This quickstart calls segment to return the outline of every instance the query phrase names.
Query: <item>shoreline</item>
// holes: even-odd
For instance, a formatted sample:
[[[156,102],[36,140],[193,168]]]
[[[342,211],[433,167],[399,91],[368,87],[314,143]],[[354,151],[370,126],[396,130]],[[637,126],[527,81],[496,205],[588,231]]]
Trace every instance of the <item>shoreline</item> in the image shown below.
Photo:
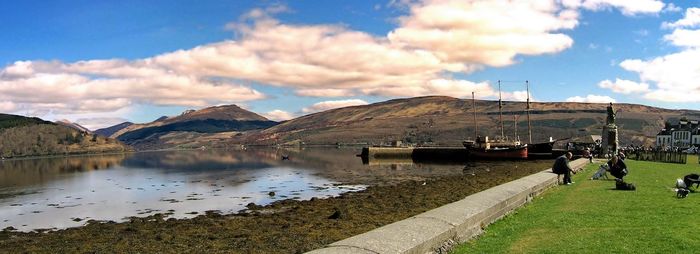
[[[505,170],[480,172],[477,176],[466,173],[450,176],[427,177],[423,180],[406,180],[392,185],[373,185],[360,192],[348,192],[332,198],[315,198],[303,201],[284,199],[265,206],[251,205],[244,211],[225,215],[212,212],[189,219],[175,219],[159,214],[146,217],[133,217],[122,223],[89,221],[85,226],[46,232],[0,232],[0,250],[10,252],[98,252],[111,251],[170,252],[175,253],[200,250],[204,248],[215,251],[242,252],[296,253],[312,250],[333,242],[344,239],[461,199],[476,192],[538,172],[549,167],[550,161],[544,161],[530,169],[514,167]]]

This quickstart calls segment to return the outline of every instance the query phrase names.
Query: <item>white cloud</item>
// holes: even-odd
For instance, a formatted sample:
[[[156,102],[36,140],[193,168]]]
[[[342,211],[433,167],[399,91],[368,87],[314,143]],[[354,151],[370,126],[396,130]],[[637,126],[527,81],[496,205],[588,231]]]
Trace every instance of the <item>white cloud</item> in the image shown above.
[[[422,95],[448,95],[454,97],[470,97],[472,92],[475,92],[475,96],[483,97],[492,96],[496,94],[492,87],[486,82],[475,83],[470,81],[462,80],[434,79],[428,82],[429,83],[425,86],[426,90]]]
[[[14,103],[10,101],[0,101],[0,113],[9,113],[14,111],[17,109],[17,105]]]
[[[700,8],[687,8],[684,18],[674,22],[665,22],[662,26],[666,28],[674,28],[673,32],[664,36],[664,40],[668,41],[677,46],[683,47],[680,52],[670,54],[646,60],[636,59],[627,59],[620,63],[620,67],[628,71],[637,73],[642,82],[656,84],[643,96],[647,99],[670,102],[700,102],[700,30],[690,30],[685,28],[692,27],[700,25]]]
[[[121,61],[85,61],[68,64],[56,62],[21,61],[5,67],[0,75],[0,100],[10,100],[22,108],[37,110],[44,109],[60,114],[100,112],[111,112],[135,103],[162,105],[205,106],[224,102],[228,104],[238,102],[262,99],[265,95],[249,87],[225,82],[213,81],[200,77],[188,75],[180,75],[163,70],[144,66],[137,62],[133,64]]]
[[[655,88],[645,95],[646,99],[674,102],[700,102],[700,96],[696,96],[700,93],[700,60],[700,49],[688,49],[680,52],[663,56],[648,60],[630,59],[624,61],[619,65],[625,70],[637,73],[643,82],[652,82],[656,84]]]
[[[640,77],[642,81],[651,81],[656,82],[659,88],[666,89],[690,90],[700,88],[700,70],[700,49],[691,49],[645,61],[637,59],[623,61],[620,65],[625,70],[639,73]]]
[[[682,11],[682,8],[677,6],[673,3],[668,3],[664,9],[663,12],[678,12]]]
[[[594,11],[598,11],[613,8],[619,9],[624,15],[631,16],[642,14],[657,14],[664,10],[665,4],[659,0],[585,0],[581,1],[566,1],[572,6],[578,5],[583,8]]]
[[[493,97],[497,94],[489,83],[485,82],[476,83],[465,80],[441,79],[428,80],[424,85],[413,86],[397,85],[392,85],[373,88],[360,89],[362,93],[372,95],[385,95],[399,97],[409,97],[435,95],[446,95],[454,97],[471,97],[471,93],[475,91],[475,96],[479,98]]]
[[[675,29],[671,34],[664,35],[664,40],[671,42],[674,45],[682,47],[700,47],[700,30],[694,30],[680,29]]]
[[[510,1],[498,0],[470,1],[428,0],[421,3],[411,4],[410,15],[399,18],[400,27],[389,33],[388,38],[392,43],[409,47],[427,49],[435,53],[442,61],[482,64],[493,66],[504,66],[513,64],[515,55],[537,55],[559,52],[572,46],[574,40],[558,31],[573,29],[578,23],[578,13],[573,10],[561,8],[555,1]]]
[[[286,111],[285,111],[277,109],[261,114],[265,117],[271,120],[276,121],[283,121],[288,120],[294,118],[294,115]]]
[[[503,100],[516,101],[527,101],[528,95],[527,91],[523,90],[523,91],[503,92],[502,95]],[[536,101],[533,97],[531,93],[530,96],[530,101]]]
[[[353,96],[354,94],[355,93],[351,90],[345,89],[300,89],[295,92],[296,95],[310,97],[342,97]]]
[[[358,99],[350,99],[346,100],[325,101],[316,103],[308,107],[303,108],[302,111],[304,113],[311,113],[324,111],[332,109],[351,106],[364,105],[368,104],[366,101]]]
[[[662,28],[686,28],[695,27],[699,25],[700,25],[700,8],[688,8],[685,13],[684,18],[679,20],[675,22],[663,22],[662,24]]]
[[[633,81],[620,79],[617,79],[613,82],[609,80],[606,80],[599,82],[598,86],[602,88],[609,89],[616,93],[628,94],[635,93],[640,93],[649,91],[649,85],[645,83],[638,83]]]
[[[651,100],[670,102],[700,102],[700,90],[691,90],[687,91],[679,90],[657,89],[644,95],[645,98]]]
[[[94,118],[80,118],[74,121],[76,123],[88,129],[93,131],[99,129],[116,125],[128,121],[127,119],[119,117],[96,117]]]
[[[596,10],[619,8],[625,15],[651,13],[664,6],[657,0],[626,1],[620,0],[554,0],[532,1],[482,0],[395,0],[388,6],[400,6],[406,14],[397,19],[397,27],[385,36],[378,36],[341,25],[323,25],[284,24],[272,17],[276,13],[291,11],[283,5],[275,5],[262,9],[254,9],[225,27],[236,32],[237,38],[134,60],[112,59],[78,61],[70,63],[55,61],[19,61],[0,69],[0,101],[12,101],[13,108],[44,114],[86,114],[115,111],[135,104],[188,106],[193,107],[247,102],[267,98],[264,94],[237,81],[292,88],[298,96],[341,97],[360,95],[400,96],[443,95],[468,98],[474,90],[480,98],[496,95],[488,83],[451,79],[454,73],[470,73],[489,66],[504,66],[515,64],[518,55],[537,55],[558,53],[571,47],[574,41],[565,33],[579,24],[579,11],[583,9]],[[512,98],[522,98],[522,93],[512,91]]]
[[[241,39],[237,41],[227,41],[169,53],[152,58],[153,63],[178,72],[201,76],[212,76],[250,80],[265,84],[293,87],[299,89],[313,89],[317,92],[321,89],[352,89],[381,86],[391,84],[419,85],[445,71],[471,71],[469,66],[459,63],[448,63],[442,61],[429,51],[414,49],[405,49],[366,33],[349,30],[342,26],[326,25],[298,26],[281,24],[276,21],[257,22],[250,26],[240,26]]]
[[[34,72],[31,61],[18,61],[13,64],[6,67],[0,71],[0,78],[7,78],[26,77],[31,76]]]
[[[608,96],[596,95],[591,94],[584,97],[578,96],[570,97],[566,99],[566,102],[576,102],[595,103],[603,103],[616,102],[616,100]]]

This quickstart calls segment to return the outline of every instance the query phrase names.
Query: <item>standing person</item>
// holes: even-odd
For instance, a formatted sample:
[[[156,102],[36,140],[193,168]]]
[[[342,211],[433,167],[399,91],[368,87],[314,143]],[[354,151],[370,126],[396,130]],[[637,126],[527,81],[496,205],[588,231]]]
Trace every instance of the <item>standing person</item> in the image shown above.
[[[592,163],[592,158],[593,158],[592,154],[590,150],[591,149],[587,147],[584,151],[583,153],[583,157],[586,158],[588,158],[590,163]]]
[[[607,163],[609,170],[611,174],[612,175],[618,179],[622,180],[622,178],[628,174],[628,171],[626,166],[623,160],[619,159],[618,156],[613,156]]]
[[[572,157],[572,153],[571,152],[567,152],[567,153],[557,158],[554,163],[552,167],[552,171],[557,174],[560,175],[564,174],[563,184],[568,185],[575,183],[571,181],[571,173],[575,174],[576,172],[573,171],[569,165],[569,161]]]

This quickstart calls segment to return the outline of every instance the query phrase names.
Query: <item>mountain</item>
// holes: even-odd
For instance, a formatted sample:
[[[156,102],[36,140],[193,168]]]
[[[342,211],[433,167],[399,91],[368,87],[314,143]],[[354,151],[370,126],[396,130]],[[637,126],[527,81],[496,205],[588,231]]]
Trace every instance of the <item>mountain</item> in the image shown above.
[[[355,143],[378,144],[399,140],[410,143],[460,146],[462,140],[474,137],[474,113],[471,100],[466,100],[441,96],[430,96],[402,99],[398,99],[366,105],[334,109],[304,116],[284,122],[269,128],[234,137],[226,142],[231,143],[279,144],[303,142],[307,144],[351,144]],[[552,137],[556,139],[588,135],[600,135],[606,118],[606,104],[563,102],[531,102],[531,121],[533,142],[542,142]],[[684,116],[690,119],[700,119],[700,111],[686,110],[672,110],[633,104],[614,104],[617,114],[617,123],[620,129],[620,140],[622,144],[635,144],[652,145],[656,134],[664,125],[665,121],[676,121]],[[517,122],[517,134],[523,142],[528,140],[528,125],[524,102],[514,102],[506,101],[503,107],[504,134],[511,137],[515,135],[514,123]],[[494,101],[476,100],[478,131],[478,135],[494,137],[500,134],[498,102]]]
[[[134,124],[135,123],[129,122],[124,122],[112,126],[100,129],[95,130],[94,133],[101,136],[108,137],[120,130],[130,126]]]
[[[62,120],[57,121],[54,123],[61,125],[83,132],[91,133],[91,131],[87,128],[77,123],[72,122],[66,119],[62,119]]]
[[[130,150],[130,148],[121,143],[116,140],[98,136],[79,129],[74,126],[66,126],[54,123],[37,118],[31,118],[14,115],[0,114],[0,156],[5,158],[48,155],[65,154],[99,153],[104,152],[120,152]]]
[[[180,145],[189,144],[191,140],[184,138],[187,136],[212,136],[210,135],[200,135],[203,133],[216,133],[220,137],[225,132],[224,136],[217,139],[227,139],[229,134],[233,135],[250,130],[263,129],[277,124],[277,122],[271,121],[255,113],[243,109],[235,105],[225,105],[212,107],[199,110],[188,110],[177,116],[165,118],[159,118],[159,120],[145,124],[135,124],[121,129],[110,136],[116,138],[139,149],[167,148]]]

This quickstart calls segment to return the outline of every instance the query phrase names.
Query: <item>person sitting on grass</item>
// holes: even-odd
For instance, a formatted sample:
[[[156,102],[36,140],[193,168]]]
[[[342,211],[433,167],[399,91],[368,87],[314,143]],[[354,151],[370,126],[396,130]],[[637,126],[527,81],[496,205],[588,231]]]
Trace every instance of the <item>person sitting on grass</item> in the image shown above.
[[[563,184],[567,185],[574,184],[571,180],[571,173],[576,174],[576,173],[569,165],[569,161],[572,157],[572,153],[571,152],[567,152],[567,153],[557,158],[554,163],[552,167],[552,171],[558,175],[564,175],[563,182]]]
[[[611,174],[612,175],[616,178],[622,180],[624,176],[628,175],[628,171],[626,166],[623,160],[622,160],[617,156],[613,156],[607,163],[608,166]]]

